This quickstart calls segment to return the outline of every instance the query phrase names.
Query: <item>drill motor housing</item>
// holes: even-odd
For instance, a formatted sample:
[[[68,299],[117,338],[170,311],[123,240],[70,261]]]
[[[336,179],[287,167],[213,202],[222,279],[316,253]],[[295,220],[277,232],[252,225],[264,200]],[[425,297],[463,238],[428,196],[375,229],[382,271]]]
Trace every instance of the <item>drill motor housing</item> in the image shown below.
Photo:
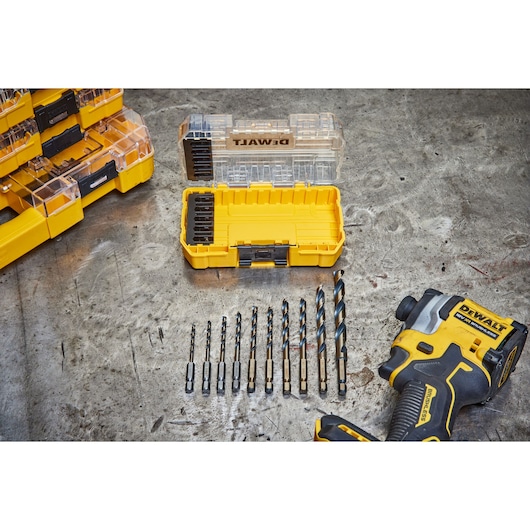
[[[390,358],[379,367],[379,375],[388,381],[400,394],[390,425],[387,441],[411,440],[432,441],[449,440],[458,411],[464,406],[488,402],[505,385],[516,366],[524,346],[528,331],[526,326],[509,318],[504,318],[461,296],[448,296],[434,289],[427,289],[417,302],[412,296],[404,297],[396,311],[396,318],[404,323],[391,345]],[[318,424],[319,433],[315,432],[315,439],[323,440],[346,439],[343,433],[348,432],[352,441],[370,441],[373,437],[355,435],[359,428],[334,416],[322,419]]]

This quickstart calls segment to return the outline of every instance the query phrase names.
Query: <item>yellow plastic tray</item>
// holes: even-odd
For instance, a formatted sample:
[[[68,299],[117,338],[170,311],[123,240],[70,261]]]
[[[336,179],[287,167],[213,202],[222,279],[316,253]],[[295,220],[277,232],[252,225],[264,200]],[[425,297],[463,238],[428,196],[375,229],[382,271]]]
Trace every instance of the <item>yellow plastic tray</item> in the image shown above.
[[[185,257],[192,267],[199,269],[219,267],[333,266],[342,251],[345,236],[339,189],[334,186],[312,186],[301,183],[291,187],[274,187],[270,184],[252,184],[247,188],[233,188],[223,185],[215,187],[193,187],[184,190],[180,240]]]

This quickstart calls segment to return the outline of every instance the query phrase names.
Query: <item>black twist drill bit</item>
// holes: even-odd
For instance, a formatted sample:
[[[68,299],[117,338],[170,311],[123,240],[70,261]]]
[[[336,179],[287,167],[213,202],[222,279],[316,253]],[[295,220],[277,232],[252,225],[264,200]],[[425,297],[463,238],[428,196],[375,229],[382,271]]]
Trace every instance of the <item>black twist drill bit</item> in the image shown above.
[[[333,272],[334,281],[335,323],[335,334],[336,356],[338,383],[338,394],[343,397],[346,393],[346,366],[347,358],[346,337],[346,329],[345,320],[346,316],[344,298],[345,294],[344,283],[342,279],[344,273],[343,269]]]
[[[317,331],[316,336],[317,340],[319,389],[320,394],[325,394],[327,391],[327,354],[326,341],[325,312],[325,297],[322,285],[317,288],[316,297],[316,321]]]
[[[299,381],[299,388],[300,394],[307,394],[308,390],[307,371],[306,340],[306,301],[301,298],[299,307],[300,313],[299,317],[300,327],[299,331],[300,339],[299,348],[300,358]]]
[[[234,356],[232,375],[232,389],[233,393],[237,393],[240,389],[241,373],[240,350],[241,336],[241,315],[239,311],[236,315],[235,347]]]
[[[207,323],[206,347],[205,350],[205,360],[203,364],[203,369],[202,392],[205,396],[210,394],[211,368],[210,356],[211,342],[211,323],[209,320]]]
[[[266,353],[265,376],[265,392],[269,394],[273,391],[273,323],[273,310],[269,306],[267,314],[267,342]]]
[[[195,325],[192,325],[189,361],[187,364],[186,375],[186,383],[185,390],[187,394],[193,392],[194,386],[195,367],[194,360],[195,336]]]
[[[289,307],[288,303],[284,298],[282,305],[282,344],[283,366],[283,394],[288,396],[291,392],[290,360],[289,341]]]
[[[258,310],[255,305],[252,309],[251,332],[250,355],[249,362],[248,379],[247,392],[251,393],[255,392],[256,386],[256,350],[257,328],[257,316]]]
[[[220,347],[220,359],[218,364],[217,381],[217,393],[223,395],[225,392],[225,385],[226,365],[225,360],[226,338],[226,332],[227,320],[226,316],[222,316],[222,321],[221,340]]]

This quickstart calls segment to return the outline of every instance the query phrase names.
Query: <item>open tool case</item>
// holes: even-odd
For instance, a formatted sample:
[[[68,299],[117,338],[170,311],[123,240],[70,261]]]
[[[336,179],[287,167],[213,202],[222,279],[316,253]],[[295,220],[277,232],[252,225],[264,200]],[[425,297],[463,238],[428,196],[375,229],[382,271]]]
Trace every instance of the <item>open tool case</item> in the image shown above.
[[[178,142],[180,157],[187,179],[203,185],[184,189],[180,239],[186,259],[193,268],[228,267],[332,266],[340,256],[345,238],[339,188],[332,185],[339,176],[343,156],[344,142],[341,122],[331,113],[293,114],[286,120],[233,120],[232,115],[214,115],[192,114],[180,125]]]
[[[154,154],[150,136],[141,116],[123,105],[123,89],[44,89],[32,91],[25,89],[0,89],[0,211],[11,211],[13,218],[0,224],[0,269],[47,240],[55,237],[84,218],[83,208],[115,189],[125,192],[151,177],[154,169]]]

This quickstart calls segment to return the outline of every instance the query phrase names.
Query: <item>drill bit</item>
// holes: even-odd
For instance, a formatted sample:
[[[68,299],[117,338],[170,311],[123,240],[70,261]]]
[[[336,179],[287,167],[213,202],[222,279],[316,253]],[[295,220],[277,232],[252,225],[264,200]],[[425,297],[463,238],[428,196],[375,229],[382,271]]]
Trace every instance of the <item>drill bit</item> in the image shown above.
[[[205,360],[203,364],[203,369],[202,392],[205,396],[210,394],[211,367],[210,357],[211,339],[211,323],[209,320],[207,323],[206,347],[205,352]]]
[[[334,280],[335,324],[335,334],[336,356],[338,383],[338,394],[342,396],[346,395],[346,368],[347,354],[346,341],[345,308],[344,297],[345,293],[344,286],[344,281],[341,279],[345,271],[339,270],[333,273]]]
[[[194,382],[195,368],[194,359],[195,337],[195,325],[192,325],[191,336],[190,350],[189,361],[187,364],[186,377],[186,385],[185,390],[187,394],[193,392],[194,386]]]
[[[300,313],[299,317],[300,327],[299,331],[300,339],[299,347],[300,359],[299,378],[300,394],[307,394],[308,390],[307,373],[306,339],[306,302],[302,297],[299,307]]]
[[[267,346],[266,353],[265,376],[265,392],[269,394],[273,392],[273,357],[272,359],[273,351],[272,347],[273,331],[273,310],[269,306],[267,314]]]
[[[317,288],[316,297],[316,308],[317,310],[316,317],[317,335],[316,333],[318,354],[318,366],[319,388],[320,394],[325,394],[327,391],[327,351],[326,347],[325,308],[325,297],[322,285]]]
[[[291,392],[290,362],[289,343],[289,307],[288,303],[284,298],[282,305],[282,344],[283,366],[283,394],[288,396]]]
[[[240,352],[241,330],[241,315],[239,311],[236,315],[235,347],[234,356],[232,375],[233,375],[232,382],[232,389],[233,393],[237,393],[240,389],[241,371]]]
[[[251,332],[250,355],[249,361],[248,378],[247,392],[251,393],[255,392],[256,386],[256,349],[257,327],[257,314],[258,310],[256,306],[253,306],[252,309]]]
[[[220,345],[220,359],[218,364],[217,381],[217,394],[225,394],[225,380],[226,366],[225,359],[226,337],[226,333],[227,319],[224,315],[222,318],[221,342]]]

